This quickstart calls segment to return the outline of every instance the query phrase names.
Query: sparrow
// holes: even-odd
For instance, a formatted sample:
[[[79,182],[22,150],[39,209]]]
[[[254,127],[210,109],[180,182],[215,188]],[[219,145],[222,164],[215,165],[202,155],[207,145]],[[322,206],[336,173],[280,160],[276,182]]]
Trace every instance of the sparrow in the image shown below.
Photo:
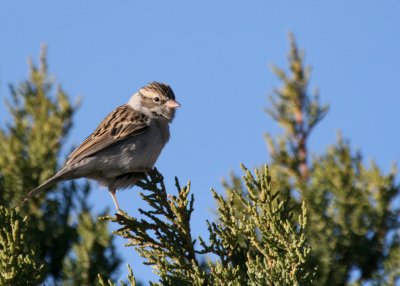
[[[163,148],[170,139],[169,124],[173,121],[176,109],[181,106],[175,99],[174,92],[168,84],[153,82],[142,88],[131,97],[127,104],[118,107],[109,114],[99,125],[89,137],[70,154],[63,168],[52,177],[30,192],[21,203],[21,205],[34,196],[43,192],[53,185],[61,181],[83,178],[91,179],[108,188],[110,194],[117,210],[121,211],[115,194],[116,190],[129,188],[134,185],[148,173],[153,167]]]

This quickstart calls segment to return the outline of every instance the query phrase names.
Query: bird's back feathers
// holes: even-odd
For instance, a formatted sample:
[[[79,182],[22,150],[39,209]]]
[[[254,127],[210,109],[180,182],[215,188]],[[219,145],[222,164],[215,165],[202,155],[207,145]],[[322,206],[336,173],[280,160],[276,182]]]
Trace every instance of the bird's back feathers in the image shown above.
[[[70,165],[84,158],[92,155],[115,143],[116,143],[130,136],[135,136],[144,132],[148,129],[151,120],[145,115],[135,110],[128,105],[122,105],[109,114],[99,125],[93,133],[78,147],[69,155],[66,165]]]

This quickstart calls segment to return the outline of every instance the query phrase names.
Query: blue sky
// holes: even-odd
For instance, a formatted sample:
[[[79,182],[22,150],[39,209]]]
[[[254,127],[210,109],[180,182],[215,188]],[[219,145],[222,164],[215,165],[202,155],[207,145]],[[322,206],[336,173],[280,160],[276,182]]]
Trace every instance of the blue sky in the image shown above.
[[[269,161],[263,137],[264,132],[278,133],[281,129],[262,111],[267,105],[267,96],[279,83],[268,67],[272,64],[285,67],[288,48],[287,32],[292,31],[295,35],[299,46],[306,50],[306,62],[313,66],[311,89],[319,87],[322,102],[331,104],[331,111],[314,132],[310,142],[312,148],[316,153],[323,152],[328,144],[334,143],[337,131],[342,130],[344,136],[369,159],[375,159],[385,171],[399,158],[400,133],[397,126],[400,101],[398,89],[400,58],[400,21],[398,17],[400,2],[394,1],[273,1],[28,1],[3,1],[0,5],[0,98],[8,97],[8,83],[20,81],[27,76],[27,56],[37,59],[41,43],[47,43],[50,69],[74,101],[80,95],[84,102],[74,118],[75,125],[67,142],[69,147],[80,143],[112,109],[126,102],[137,89],[153,80],[170,83],[181,106],[172,127],[172,138],[160,157],[156,165],[163,174],[172,193],[174,176],[178,176],[182,183],[191,180],[196,199],[193,226],[194,235],[205,234],[206,228],[205,219],[213,217],[214,204],[209,189],[213,187],[222,191],[220,181],[232,171],[239,173],[240,161],[252,168]],[[138,278],[146,280],[152,277],[151,270],[141,265],[136,254],[122,247],[123,241],[118,239],[120,251],[127,262],[133,266]],[[134,214],[141,205],[137,188],[117,194],[122,208]],[[97,211],[113,204],[107,192],[102,189],[93,191],[91,201]],[[0,104],[0,123],[3,127],[7,117],[4,106]]]

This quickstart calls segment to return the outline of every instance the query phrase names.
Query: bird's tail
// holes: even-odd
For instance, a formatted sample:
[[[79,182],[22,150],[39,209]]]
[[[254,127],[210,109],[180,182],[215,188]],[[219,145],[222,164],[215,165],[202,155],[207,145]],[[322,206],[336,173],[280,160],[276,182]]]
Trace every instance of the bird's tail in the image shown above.
[[[15,207],[18,208],[25,204],[28,200],[37,195],[45,191],[53,185],[60,181],[64,180],[63,179],[60,173],[62,172],[60,172],[58,173],[52,177],[36,188],[29,192],[25,198]]]

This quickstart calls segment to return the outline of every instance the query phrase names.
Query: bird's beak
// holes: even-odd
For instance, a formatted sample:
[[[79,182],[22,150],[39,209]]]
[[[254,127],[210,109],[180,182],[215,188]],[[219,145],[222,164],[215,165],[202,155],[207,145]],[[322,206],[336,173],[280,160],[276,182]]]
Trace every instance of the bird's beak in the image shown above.
[[[171,99],[169,100],[165,103],[166,106],[170,108],[175,108],[173,109],[180,107],[181,105],[176,101]]]

